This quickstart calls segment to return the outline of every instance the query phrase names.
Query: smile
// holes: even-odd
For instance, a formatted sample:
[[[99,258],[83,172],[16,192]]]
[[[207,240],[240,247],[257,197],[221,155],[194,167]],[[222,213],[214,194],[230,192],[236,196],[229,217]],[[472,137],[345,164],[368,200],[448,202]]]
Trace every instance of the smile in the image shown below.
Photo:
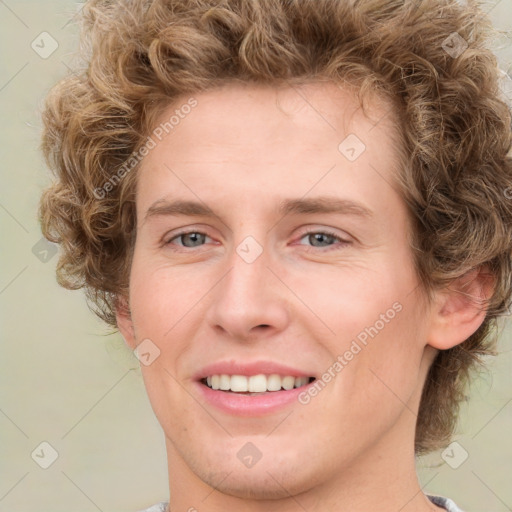
[[[242,375],[215,374],[204,378],[201,382],[213,390],[217,390],[236,393],[256,394],[260,394],[268,392],[275,392],[283,390],[289,390],[307,385],[314,380],[314,377],[297,377],[289,375],[269,374],[260,374],[248,376]]]

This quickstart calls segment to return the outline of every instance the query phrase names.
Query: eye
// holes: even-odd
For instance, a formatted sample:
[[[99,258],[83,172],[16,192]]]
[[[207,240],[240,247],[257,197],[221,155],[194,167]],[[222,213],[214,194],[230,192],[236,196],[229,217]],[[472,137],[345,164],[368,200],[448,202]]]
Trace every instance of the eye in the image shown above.
[[[334,246],[342,246],[350,245],[351,242],[343,239],[338,235],[327,230],[309,230],[300,236],[299,241],[307,240],[312,245],[307,250],[315,249],[328,248]],[[175,234],[171,238],[164,242],[164,246],[176,246],[190,249],[201,246],[207,243],[207,239],[212,240],[208,235],[199,231],[192,231],[185,231]]]
[[[337,242],[342,246],[348,245],[352,242],[343,239],[338,235],[332,232],[326,230],[322,231],[317,231],[311,230],[306,232],[301,235],[300,241],[306,239],[312,244],[311,246],[316,248],[329,247],[333,245]]]
[[[189,231],[187,232],[182,232],[175,235],[170,239],[166,241],[164,245],[178,245],[179,247],[192,248],[200,246],[205,243],[206,238],[211,238],[205,234],[198,231]],[[181,243],[174,244],[173,242],[178,239]]]

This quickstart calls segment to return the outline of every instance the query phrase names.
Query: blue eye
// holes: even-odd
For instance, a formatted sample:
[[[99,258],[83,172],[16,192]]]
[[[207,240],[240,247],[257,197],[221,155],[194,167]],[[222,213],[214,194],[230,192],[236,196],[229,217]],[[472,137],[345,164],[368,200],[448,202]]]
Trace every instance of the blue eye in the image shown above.
[[[313,231],[313,230],[305,233],[301,236],[300,240],[307,238],[310,243],[312,248],[316,248],[329,247],[333,246],[337,241],[342,246],[351,244],[348,240],[344,240],[339,236],[334,233],[327,231]]]
[[[311,230],[302,234],[299,240],[307,239],[310,245],[307,250],[311,250],[334,247],[335,248],[350,245],[351,242],[343,239],[336,234],[328,231],[319,231]],[[182,247],[186,249],[192,249],[203,245],[208,242],[206,239],[212,240],[209,236],[199,231],[188,231],[175,234],[172,238],[164,242],[164,246],[173,246]]]
[[[165,243],[165,245],[169,245],[175,240],[181,240],[182,243],[177,245],[188,248],[198,247],[204,243],[206,238],[210,238],[206,234],[196,231],[186,232],[180,233],[176,235]],[[190,242],[190,245],[187,243]]]

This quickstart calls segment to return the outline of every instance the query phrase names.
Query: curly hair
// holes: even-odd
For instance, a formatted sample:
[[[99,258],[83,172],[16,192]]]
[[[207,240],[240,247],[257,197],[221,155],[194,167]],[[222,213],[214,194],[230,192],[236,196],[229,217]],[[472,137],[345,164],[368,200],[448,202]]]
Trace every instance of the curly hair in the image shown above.
[[[512,280],[512,172],[510,111],[499,89],[499,69],[489,41],[494,29],[476,0],[471,0],[464,6],[452,0],[137,0],[91,0],[83,7],[81,44],[82,68],[55,85],[48,95],[42,115],[44,126],[42,148],[47,164],[57,177],[41,197],[40,216],[44,236],[62,247],[57,268],[58,283],[69,289],[85,288],[90,307],[109,324],[115,327],[119,297],[127,297],[130,267],[135,239],[135,191],[138,162],[133,160],[150,136],[159,113],[177,99],[233,82],[282,86],[324,81],[355,86],[360,102],[374,94],[391,99],[399,125],[401,162],[396,178],[415,228],[411,245],[417,274],[427,294],[484,265],[496,281],[491,299],[485,304],[486,318],[478,330],[462,344],[437,354],[424,386],[416,427],[415,453],[424,453],[442,447],[453,434],[459,408],[470,374],[485,355],[495,353],[497,318],[510,307]]]

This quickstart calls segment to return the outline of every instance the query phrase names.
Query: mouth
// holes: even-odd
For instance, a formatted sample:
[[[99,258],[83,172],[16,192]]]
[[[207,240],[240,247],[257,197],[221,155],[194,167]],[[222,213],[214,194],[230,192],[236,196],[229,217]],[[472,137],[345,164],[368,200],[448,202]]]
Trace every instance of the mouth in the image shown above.
[[[264,417],[301,404],[299,397],[311,387],[317,379],[311,370],[302,369],[298,364],[296,368],[277,361],[263,360],[244,361],[238,360],[221,360],[204,367],[193,377],[200,397],[204,400],[203,405],[208,405],[227,415],[241,417]]]
[[[275,374],[260,374],[248,376],[236,374],[232,375],[224,374],[213,374],[200,380],[201,384],[213,390],[228,393],[252,396],[260,396],[282,391],[288,391],[307,386],[315,380],[315,377],[285,375]]]

